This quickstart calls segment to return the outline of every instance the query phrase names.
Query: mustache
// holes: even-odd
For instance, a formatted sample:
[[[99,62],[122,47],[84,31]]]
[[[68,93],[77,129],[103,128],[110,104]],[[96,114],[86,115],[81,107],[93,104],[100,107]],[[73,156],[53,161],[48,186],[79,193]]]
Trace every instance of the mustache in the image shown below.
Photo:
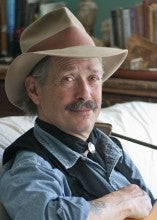
[[[70,104],[66,106],[66,110],[70,110],[74,111],[83,110],[81,109],[86,108],[90,110],[93,110],[99,107],[97,106],[99,105],[95,104],[97,103],[91,100],[83,101],[85,100],[78,100],[78,101],[71,103]]]

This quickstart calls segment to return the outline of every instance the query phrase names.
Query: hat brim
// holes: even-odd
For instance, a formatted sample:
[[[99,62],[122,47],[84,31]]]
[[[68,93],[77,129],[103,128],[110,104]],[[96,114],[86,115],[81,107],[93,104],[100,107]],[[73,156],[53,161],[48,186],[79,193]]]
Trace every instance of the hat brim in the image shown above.
[[[16,57],[15,59],[10,65],[7,72],[5,80],[5,88],[7,96],[10,102],[20,108],[17,104],[17,100],[18,101],[24,86],[24,81],[26,77],[32,70],[37,63],[46,56],[55,56],[77,58],[103,58],[105,76],[105,80],[106,80],[118,69],[125,59],[127,55],[128,51],[123,49],[106,47],[84,46],[73,46],[75,47],[71,47],[62,49],[51,50],[32,52],[24,53]]]

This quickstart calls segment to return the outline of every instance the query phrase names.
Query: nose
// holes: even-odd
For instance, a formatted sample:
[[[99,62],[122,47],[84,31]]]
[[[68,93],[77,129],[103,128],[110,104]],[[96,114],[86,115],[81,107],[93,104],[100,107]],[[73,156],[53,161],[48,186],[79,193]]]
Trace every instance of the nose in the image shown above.
[[[90,100],[89,99],[91,98],[91,88],[87,81],[82,80],[78,82],[76,88],[76,99]]]

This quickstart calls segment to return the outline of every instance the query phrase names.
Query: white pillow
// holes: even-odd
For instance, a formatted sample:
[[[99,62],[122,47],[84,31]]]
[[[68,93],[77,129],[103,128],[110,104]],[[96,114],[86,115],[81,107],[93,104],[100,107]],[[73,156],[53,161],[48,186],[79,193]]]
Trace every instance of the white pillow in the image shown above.
[[[35,119],[34,117],[24,116],[12,116],[10,117],[6,117],[0,118],[0,158],[2,158],[2,155],[5,148],[9,145],[22,134],[29,129],[34,125],[34,121]]]
[[[157,146],[157,103],[135,102],[127,102],[129,103],[117,104],[107,108],[103,108],[98,118],[98,122],[102,122],[111,123],[113,128],[113,132],[128,136],[143,141],[153,144]],[[125,151],[129,154],[139,169],[146,183],[149,187],[153,193],[157,199],[157,184],[156,186],[157,180],[156,169],[157,155],[157,151],[134,143],[119,139],[121,142]]]

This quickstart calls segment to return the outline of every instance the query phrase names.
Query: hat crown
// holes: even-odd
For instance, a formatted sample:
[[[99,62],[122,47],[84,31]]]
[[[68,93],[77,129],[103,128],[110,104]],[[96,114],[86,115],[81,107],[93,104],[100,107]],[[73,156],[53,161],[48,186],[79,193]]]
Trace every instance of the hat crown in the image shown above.
[[[64,7],[61,8],[53,11],[49,13],[48,13],[41,18],[38,19],[33,23],[26,28],[23,32],[20,39],[20,43],[21,51],[23,52],[34,51],[34,47],[39,44],[43,44],[41,43],[52,37],[54,37],[59,33],[70,28],[74,27],[79,29],[85,33],[83,34],[87,34],[83,26],[79,21],[72,13],[68,8]],[[38,46],[38,50],[40,50]],[[54,48],[49,48],[52,49]]]

